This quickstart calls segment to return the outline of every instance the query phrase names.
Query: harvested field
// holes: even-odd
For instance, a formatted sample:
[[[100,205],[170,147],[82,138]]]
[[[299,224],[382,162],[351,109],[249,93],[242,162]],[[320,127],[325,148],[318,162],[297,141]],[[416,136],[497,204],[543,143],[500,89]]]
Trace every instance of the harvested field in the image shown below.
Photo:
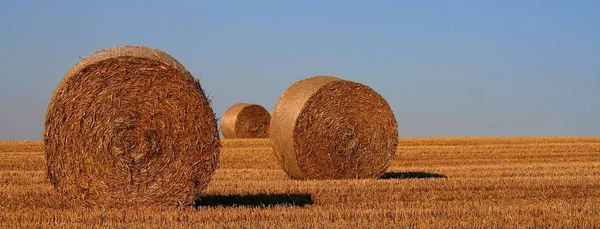
[[[600,228],[600,137],[511,137],[497,138],[475,137],[452,138],[401,138],[398,144],[398,151],[383,179],[375,180],[319,180],[301,181],[289,179],[280,168],[267,139],[235,139],[223,141],[219,167],[196,207],[144,207],[108,209],[75,207],[58,199],[47,177],[42,142],[0,142],[0,228],[23,227],[214,227],[222,228],[239,227],[267,228],[363,227],[471,227],[475,225],[487,225],[492,227]]]

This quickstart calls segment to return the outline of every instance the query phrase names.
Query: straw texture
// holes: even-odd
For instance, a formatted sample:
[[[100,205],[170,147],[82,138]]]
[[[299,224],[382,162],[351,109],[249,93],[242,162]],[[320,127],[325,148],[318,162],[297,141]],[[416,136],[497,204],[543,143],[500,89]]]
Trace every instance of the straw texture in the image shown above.
[[[224,114],[221,120],[221,129],[224,138],[266,138],[268,137],[271,115],[264,107],[254,104],[242,103],[238,103],[229,108]]]
[[[377,178],[381,176],[389,166],[391,159],[395,154],[398,142],[398,132],[396,119],[389,105],[377,92],[362,84],[329,76],[316,76],[293,83],[284,93],[279,100],[272,115],[270,130],[270,138],[273,150],[283,169],[293,179],[352,179]]]
[[[115,206],[146,205],[175,205],[192,203],[209,182],[218,162],[220,145],[216,120],[212,109],[198,81],[174,58],[159,50],[141,46],[122,46],[99,51],[84,59],[69,70],[55,91],[47,110],[44,134],[44,143],[49,180],[64,197],[82,204]]]

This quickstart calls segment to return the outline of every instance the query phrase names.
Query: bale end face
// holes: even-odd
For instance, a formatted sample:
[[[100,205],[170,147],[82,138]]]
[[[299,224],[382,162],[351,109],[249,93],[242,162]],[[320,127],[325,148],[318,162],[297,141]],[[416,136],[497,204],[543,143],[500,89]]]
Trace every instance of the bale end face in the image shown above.
[[[229,108],[222,117],[221,128],[224,138],[267,138],[268,136],[271,116],[265,108],[259,105],[244,103],[238,103]]]
[[[96,52],[73,67],[65,76],[57,88],[49,104],[45,120],[44,143],[49,179],[59,192],[68,199],[92,205],[126,206],[139,204],[148,205],[176,205],[182,203],[191,203],[207,185],[217,166],[220,148],[216,119],[198,81],[175,59],[162,51],[140,46],[122,46]]]
[[[280,99],[274,111],[271,126],[271,140],[273,149],[283,168],[290,177],[297,179],[348,179],[377,178],[381,176],[389,166],[391,159],[395,154],[398,141],[398,135],[397,122],[391,109],[387,103],[377,92],[362,84],[333,77],[323,76],[318,76],[296,82],[289,87]]]

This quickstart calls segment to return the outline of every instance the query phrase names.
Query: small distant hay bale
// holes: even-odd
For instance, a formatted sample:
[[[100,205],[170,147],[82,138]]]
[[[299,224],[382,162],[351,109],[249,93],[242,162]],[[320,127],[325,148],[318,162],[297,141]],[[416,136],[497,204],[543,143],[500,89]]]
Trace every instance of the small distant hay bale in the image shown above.
[[[159,50],[141,46],[122,46],[99,51],[84,59],[69,70],[55,91],[47,109],[44,134],[44,144],[49,180],[65,198],[84,205],[128,206],[135,205],[175,205],[192,203],[209,182],[218,162],[220,146],[217,124],[213,111],[198,81],[174,58]]]
[[[242,103],[238,103],[229,108],[222,117],[221,128],[224,138],[266,138],[268,137],[271,115],[264,107],[254,104]]]
[[[284,93],[279,100],[272,115],[270,130],[270,137],[273,150],[283,169],[292,179],[362,179],[379,178],[389,166],[391,160],[395,154],[398,142],[398,135],[397,122],[389,105],[377,92],[362,84],[329,76],[316,76],[293,83]]]

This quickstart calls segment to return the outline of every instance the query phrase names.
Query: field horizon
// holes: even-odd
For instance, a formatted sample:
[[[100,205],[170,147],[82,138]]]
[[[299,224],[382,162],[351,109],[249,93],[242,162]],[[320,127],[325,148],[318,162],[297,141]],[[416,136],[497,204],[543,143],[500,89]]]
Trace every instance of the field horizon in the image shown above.
[[[90,208],[75,206],[60,199],[48,181],[42,141],[0,141],[0,228],[27,227],[198,227],[221,228],[239,227],[264,228],[364,227],[383,228],[402,227],[435,228],[484,226],[497,228],[534,227],[600,228],[600,137],[543,136],[525,137],[483,137],[466,136],[462,137],[400,137],[397,153],[386,173],[380,179],[350,180],[292,180],[278,167],[268,139],[223,139],[219,166],[208,187],[191,207],[142,206],[127,208]]]

